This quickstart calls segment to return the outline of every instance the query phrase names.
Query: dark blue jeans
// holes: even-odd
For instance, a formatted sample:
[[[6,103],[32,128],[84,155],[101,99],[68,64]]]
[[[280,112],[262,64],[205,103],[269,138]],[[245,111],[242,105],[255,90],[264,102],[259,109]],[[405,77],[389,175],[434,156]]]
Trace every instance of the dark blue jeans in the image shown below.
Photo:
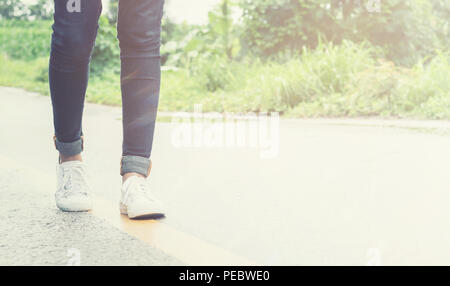
[[[123,147],[121,173],[135,172],[146,175],[149,168],[159,96],[160,84],[160,44],[161,22],[164,0],[119,0],[119,6],[117,30],[121,53],[121,82],[123,117]],[[102,9],[101,0],[54,0],[55,9],[49,69],[49,80],[53,110],[55,134],[55,145],[59,152],[66,156],[71,156],[81,153],[83,146],[82,118],[89,73],[89,65],[98,29],[98,22]]]

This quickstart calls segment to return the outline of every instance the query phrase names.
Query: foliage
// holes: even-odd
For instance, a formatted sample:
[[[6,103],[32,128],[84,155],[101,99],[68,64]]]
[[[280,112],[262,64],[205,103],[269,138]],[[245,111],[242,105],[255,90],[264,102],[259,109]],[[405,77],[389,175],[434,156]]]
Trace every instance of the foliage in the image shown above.
[[[278,111],[287,116],[387,116],[450,119],[449,52],[449,2],[440,0],[383,1],[379,11],[368,9],[364,1],[336,0],[320,1],[294,0],[223,0],[210,14],[206,25],[190,25],[186,23],[175,23],[165,15],[163,19],[161,47],[163,65],[160,110],[169,111],[192,111],[195,104],[202,104],[205,111],[234,112],[255,112]],[[48,60],[52,30],[50,20],[32,20],[29,7],[7,14],[14,18],[0,21],[0,85],[19,86],[48,95]],[[121,104],[119,48],[116,34],[114,5],[107,17],[102,16],[91,65],[92,74],[87,93],[87,99],[93,102],[116,105]],[[242,22],[235,19],[238,3],[243,13]],[[35,15],[35,19],[46,17]],[[27,17],[20,16],[20,11]]]
[[[50,21],[33,21],[9,20],[0,22],[0,51],[4,52],[13,59],[30,60],[43,57],[48,57],[50,53],[51,34],[52,32]],[[91,69],[94,75],[100,74],[106,69],[119,73],[119,51],[115,27],[109,24],[108,20],[102,16],[99,21],[100,29],[99,29],[95,47],[92,55],[93,59]]]
[[[117,34],[115,26],[110,24],[107,18],[101,15],[99,22],[99,28],[92,57],[91,72],[95,75],[100,74],[106,70],[108,70],[116,73],[120,73],[120,65],[119,61],[120,57],[119,47],[118,41],[116,36]]]
[[[409,64],[416,62],[419,58],[434,54],[435,50],[444,48],[442,41],[448,33],[448,12],[450,1],[426,0],[418,0],[406,1],[400,0],[382,1],[378,7],[369,4],[377,1],[357,0],[321,0],[317,1],[307,0],[263,0],[259,1],[241,0],[241,6],[243,10],[244,32],[243,38],[250,52],[263,56],[270,56],[286,50],[300,50],[304,46],[315,48],[319,42],[318,38],[340,44],[344,39],[355,41],[362,41],[366,40],[377,46],[385,48],[387,58],[398,63]],[[443,36],[441,28],[447,24],[447,32]]]
[[[118,4],[119,0],[110,0],[109,3],[109,8],[107,12],[107,17],[110,23],[114,25],[117,23],[118,9]]]
[[[329,13],[325,13],[326,9],[321,9],[321,1],[275,0],[263,0],[259,1],[243,0],[240,3],[243,13],[242,15],[244,24],[243,42],[246,43],[246,49],[258,55],[265,56],[269,56],[277,53],[282,50],[288,49],[293,50],[299,50],[305,45],[315,46],[317,38],[324,30],[324,26],[334,30],[336,26],[331,25],[331,19]],[[330,36],[335,33],[329,29]]]
[[[53,5],[51,1],[45,0],[39,0],[35,3],[30,5],[26,5],[19,0],[0,0],[0,19],[36,19],[47,20],[51,18],[53,9]]]
[[[235,97],[247,98],[247,102],[251,103],[252,111],[270,111],[274,110],[284,112],[304,102],[311,102],[319,98],[325,98],[332,94],[338,94],[346,92],[350,83],[357,74],[374,65],[374,57],[378,51],[365,44],[356,44],[349,42],[344,42],[341,46],[336,46],[331,43],[327,44],[321,44],[314,50],[304,48],[303,53],[298,57],[281,64],[276,62],[265,63],[257,62],[251,65],[250,72],[248,68],[242,71],[244,74],[236,75],[236,78],[242,77],[246,78],[244,83],[239,82]],[[226,101],[224,109],[239,109],[240,102],[232,103]]]
[[[232,15],[235,4],[229,0],[222,0],[219,6],[208,14],[209,21],[207,25],[203,26],[199,26],[183,24],[176,25],[167,18],[164,19],[162,28],[163,32],[162,39],[163,46],[162,51],[164,62],[170,65],[189,67],[195,65],[194,61],[198,61],[201,65],[208,58],[220,59],[225,58],[230,61],[238,55],[240,47],[239,46],[238,29],[233,23]]]
[[[6,20],[4,21],[0,21],[0,50],[7,53],[9,57],[16,59],[32,60],[41,57],[47,57],[50,51],[51,21],[34,21],[34,22],[18,20]]]
[[[16,17],[20,17],[25,6],[20,0],[0,0],[0,19],[10,19]]]
[[[35,19],[49,20],[52,18],[53,10],[53,6],[51,2],[47,0],[38,0],[36,3],[29,6],[28,9],[29,10],[28,15],[30,18]]]

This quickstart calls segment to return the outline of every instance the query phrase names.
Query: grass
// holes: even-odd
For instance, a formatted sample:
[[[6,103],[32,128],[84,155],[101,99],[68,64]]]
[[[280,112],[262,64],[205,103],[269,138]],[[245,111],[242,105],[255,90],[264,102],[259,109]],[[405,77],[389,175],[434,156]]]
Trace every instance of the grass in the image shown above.
[[[450,88],[449,84],[450,72],[448,55],[440,54],[427,65],[420,63],[412,69],[397,67],[393,63],[380,61],[376,62],[372,57],[363,57],[364,53],[349,55],[349,60],[361,55],[361,60],[355,65],[350,66],[349,61],[337,60],[330,63],[330,59],[323,58],[319,60],[322,52],[316,51],[314,55],[306,55],[282,64],[256,62],[235,67],[235,74],[223,89],[209,91],[205,88],[203,79],[193,77],[189,71],[184,69],[163,71],[162,76],[160,111],[193,111],[194,104],[202,104],[204,111],[233,112],[256,112],[277,111],[288,117],[357,117],[366,116],[399,117],[425,119],[450,119]],[[24,88],[45,95],[49,94],[47,76],[48,59],[44,58],[28,61],[11,59],[3,54],[0,58],[0,85]],[[98,76],[91,76],[86,99],[90,102],[111,105],[121,105],[121,99],[119,75],[113,72],[105,72]]]
[[[41,58],[29,61],[19,60],[13,60],[4,54],[0,56],[0,86],[8,86],[21,88],[40,93],[47,96],[49,93],[47,80],[42,78],[42,70],[48,66],[48,63],[45,58]]]
[[[48,58],[41,58],[29,61],[9,59],[6,55],[0,55],[0,86],[8,86],[12,87],[23,88],[30,91],[37,92],[43,95],[49,95],[48,76]],[[96,77],[92,77],[89,83],[87,94],[87,100],[90,102],[112,105],[120,105],[121,101],[120,94],[120,89],[118,76],[114,74],[104,74],[102,78]]]

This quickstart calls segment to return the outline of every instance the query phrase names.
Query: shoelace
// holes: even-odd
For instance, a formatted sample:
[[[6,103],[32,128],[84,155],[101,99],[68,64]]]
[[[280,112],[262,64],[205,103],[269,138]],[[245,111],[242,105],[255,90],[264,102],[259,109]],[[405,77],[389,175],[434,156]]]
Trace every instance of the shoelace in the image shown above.
[[[150,195],[148,191],[147,186],[145,179],[141,178],[131,178],[127,179],[130,180],[128,187],[127,185],[126,191],[124,194],[124,202],[126,202],[127,203],[129,198],[136,196],[143,196],[149,200],[154,202],[154,198]],[[133,195],[130,195],[130,190],[133,190]]]
[[[65,167],[63,170],[63,187],[66,192],[71,191],[71,193],[77,193],[85,195],[88,195],[87,191],[81,191],[83,190],[87,190],[88,186],[86,182],[86,174],[84,169],[81,165],[77,165],[79,166]]]

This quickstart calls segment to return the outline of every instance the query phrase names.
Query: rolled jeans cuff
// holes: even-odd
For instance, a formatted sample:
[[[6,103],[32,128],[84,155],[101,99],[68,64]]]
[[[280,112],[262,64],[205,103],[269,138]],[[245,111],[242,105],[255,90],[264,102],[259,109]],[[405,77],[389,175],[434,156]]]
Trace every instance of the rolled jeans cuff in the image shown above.
[[[126,155],[128,156],[123,156],[121,162],[121,168],[120,173],[122,176],[127,173],[137,173],[147,177],[149,175],[151,167],[151,163],[150,159],[144,157],[138,156],[132,156]]]
[[[55,145],[56,149],[63,155],[66,156],[74,156],[80,154],[83,150],[84,149],[83,145],[83,137],[73,142],[67,142],[69,143],[59,141],[55,135],[54,140]]]

